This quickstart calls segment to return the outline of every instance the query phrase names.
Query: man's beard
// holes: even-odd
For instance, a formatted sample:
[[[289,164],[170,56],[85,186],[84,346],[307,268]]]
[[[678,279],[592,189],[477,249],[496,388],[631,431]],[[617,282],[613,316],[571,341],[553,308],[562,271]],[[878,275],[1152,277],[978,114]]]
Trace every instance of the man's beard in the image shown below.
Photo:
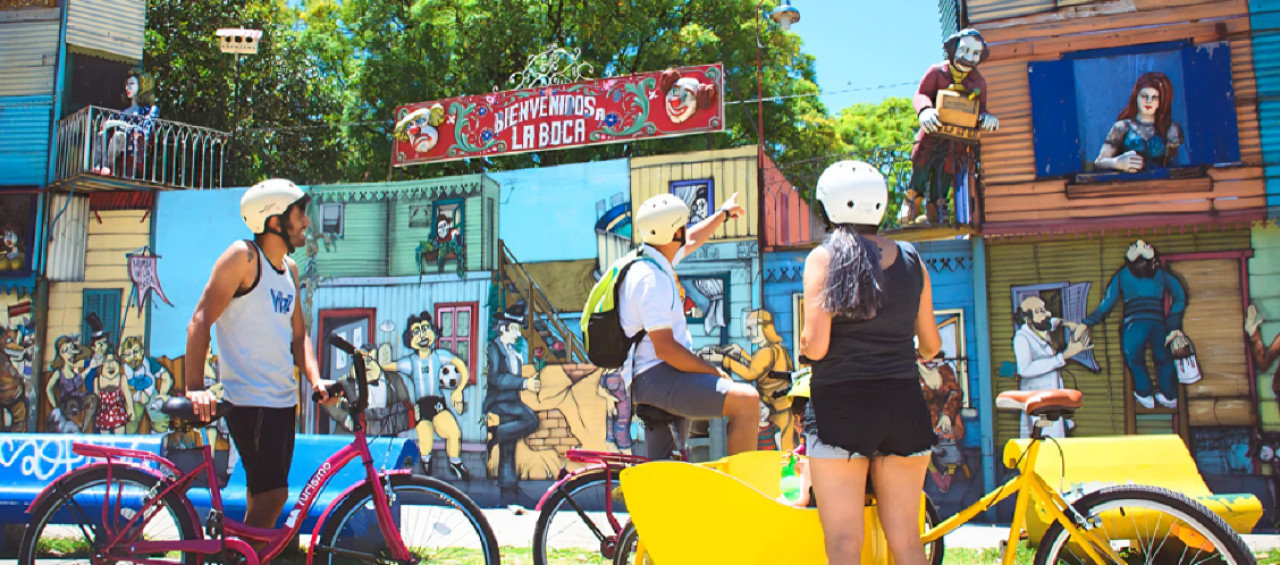
[[[1039,322],[1029,317],[1027,323],[1033,329],[1039,331],[1049,331],[1053,328],[1052,318],[1047,317]]]
[[[969,72],[976,68],[978,64],[978,61],[958,57],[952,60],[953,65],[957,66],[958,69],[964,72]]]
[[[1153,260],[1140,259],[1139,260],[1129,263],[1128,268],[1133,275],[1140,278],[1153,278],[1156,272],[1156,266]]]
[[[143,363],[143,358],[139,357],[135,359],[127,358],[124,360],[126,365],[130,368],[135,370],[141,367]]]

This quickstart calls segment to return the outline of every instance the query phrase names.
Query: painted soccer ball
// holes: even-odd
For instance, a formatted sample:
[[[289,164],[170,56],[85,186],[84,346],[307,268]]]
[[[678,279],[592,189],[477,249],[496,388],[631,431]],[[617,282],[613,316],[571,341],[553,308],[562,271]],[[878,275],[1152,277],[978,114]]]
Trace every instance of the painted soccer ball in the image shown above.
[[[454,365],[450,364],[441,368],[439,372],[439,381],[441,388],[450,389],[457,388],[460,382],[460,372]]]

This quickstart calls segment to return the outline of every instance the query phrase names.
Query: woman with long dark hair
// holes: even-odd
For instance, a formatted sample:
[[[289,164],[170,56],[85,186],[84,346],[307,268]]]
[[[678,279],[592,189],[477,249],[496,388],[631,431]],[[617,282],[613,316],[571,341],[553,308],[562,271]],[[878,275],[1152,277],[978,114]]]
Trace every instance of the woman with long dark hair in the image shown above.
[[[883,175],[868,163],[843,161],[830,166],[819,179],[816,194],[832,230],[826,241],[807,256],[804,273],[805,324],[799,347],[813,368],[805,430],[809,470],[824,532],[828,564],[859,563],[863,538],[863,505],[868,473],[873,481],[882,525],[896,564],[924,565],[925,557],[919,531],[919,509],[930,452],[937,441],[919,383],[916,337],[921,357],[932,358],[942,346],[934,316],[929,276],[916,249],[908,243],[897,243],[876,233],[887,206],[887,188]]]
[[[1119,115],[1112,127],[1095,162],[1095,166],[1125,172],[1135,172],[1151,168],[1166,167],[1175,161],[1178,147],[1183,143],[1184,135],[1180,126],[1172,120],[1173,88],[1170,79],[1161,72],[1149,72],[1140,76],[1134,85],[1127,106]]]

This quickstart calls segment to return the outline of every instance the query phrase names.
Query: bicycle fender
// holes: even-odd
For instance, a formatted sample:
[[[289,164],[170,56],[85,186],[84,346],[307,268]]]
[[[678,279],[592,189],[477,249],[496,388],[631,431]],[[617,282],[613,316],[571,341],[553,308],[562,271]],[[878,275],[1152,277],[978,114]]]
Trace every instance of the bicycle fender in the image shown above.
[[[346,500],[349,495],[359,488],[365,486],[369,481],[365,478],[349,486],[335,497],[327,506],[313,527],[312,539],[318,538],[322,527],[333,511],[342,503]],[[410,469],[396,469],[382,472],[385,476],[398,475],[408,475],[413,473]],[[308,565],[312,563],[314,544],[308,550],[307,561]],[[303,520],[303,516],[298,519]]]
[[[104,463],[91,463],[62,475],[42,490],[26,509],[26,513],[30,514],[35,508],[53,495],[58,486],[92,472],[97,472],[111,465],[121,468],[127,468],[139,471],[154,477],[163,483],[166,481],[166,476],[154,469],[138,465],[102,462]],[[197,525],[201,523],[190,501],[186,499],[185,493],[179,492],[187,512],[192,520]],[[201,531],[197,529],[197,535],[202,535]]]
[[[613,468],[615,475],[626,466],[617,465],[611,466],[606,463],[593,463],[569,473],[562,478],[558,480],[545,491],[540,499],[534,509],[535,512],[540,512],[547,499],[564,485],[582,476],[591,472]]]

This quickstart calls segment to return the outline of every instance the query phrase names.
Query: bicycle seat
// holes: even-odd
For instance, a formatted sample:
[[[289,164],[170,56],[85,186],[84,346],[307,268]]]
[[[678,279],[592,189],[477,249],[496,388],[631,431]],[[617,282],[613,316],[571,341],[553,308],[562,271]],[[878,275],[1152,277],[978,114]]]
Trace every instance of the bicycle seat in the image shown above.
[[[678,417],[658,407],[652,405],[636,403],[634,406],[635,416],[643,422],[645,429],[650,431],[663,426],[667,426]]]
[[[1082,392],[1071,389],[1047,389],[1028,391],[1007,391],[999,394],[996,401],[996,408],[1003,409],[1024,411],[1031,416],[1054,413],[1059,414],[1071,414],[1083,406]]]
[[[218,402],[210,421],[202,423],[195,413],[193,405],[187,397],[170,397],[161,408],[162,413],[189,426],[199,426],[210,425],[227,414],[233,406],[229,402]]]

